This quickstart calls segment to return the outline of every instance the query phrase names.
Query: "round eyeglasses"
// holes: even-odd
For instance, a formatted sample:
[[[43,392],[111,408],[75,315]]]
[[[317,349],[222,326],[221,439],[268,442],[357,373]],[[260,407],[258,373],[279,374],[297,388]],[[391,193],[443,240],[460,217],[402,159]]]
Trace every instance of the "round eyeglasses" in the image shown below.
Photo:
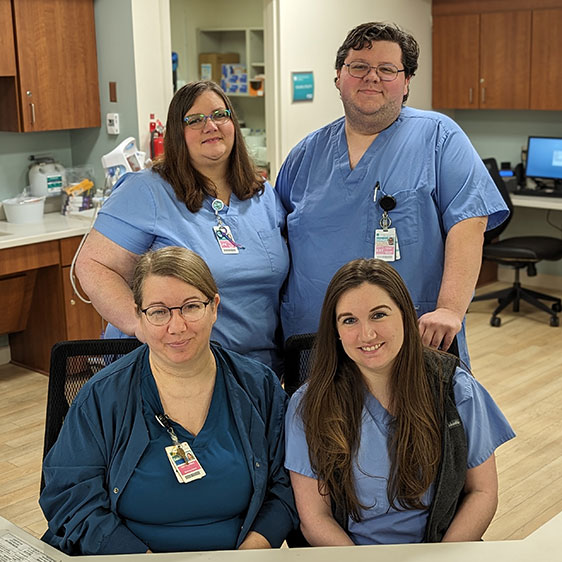
[[[389,82],[395,80],[399,72],[405,72],[405,68],[400,70],[394,65],[390,63],[384,63],[376,66],[372,66],[366,63],[357,61],[348,64],[344,62],[344,64],[348,69],[349,74],[353,77],[358,78],[364,78],[374,69],[380,80]]]
[[[207,119],[211,119],[217,126],[225,123],[231,119],[231,111],[228,109],[221,109],[213,111],[210,115],[198,114],[186,115],[183,120],[187,127],[196,130],[202,129],[206,125]]]
[[[209,299],[206,301],[189,301],[181,306],[173,307],[169,307],[162,305],[153,305],[141,310],[145,315],[149,323],[155,326],[164,326],[172,319],[173,310],[179,310],[180,314],[185,321],[192,322],[200,320],[204,315],[207,307],[213,299]]]

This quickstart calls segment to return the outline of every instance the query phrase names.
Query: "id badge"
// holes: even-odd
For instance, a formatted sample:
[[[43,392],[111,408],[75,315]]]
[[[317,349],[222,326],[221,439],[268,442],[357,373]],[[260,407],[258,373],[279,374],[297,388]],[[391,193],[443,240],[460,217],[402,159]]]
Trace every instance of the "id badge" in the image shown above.
[[[189,445],[186,441],[177,446],[171,445],[165,448],[166,454],[179,483],[188,483],[193,480],[203,478],[206,474]]]
[[[238,254],[239,250],[235,243],[229,226],[224,225],[220,226],[213,226],[213,231],[218,243],[221,250],[223,254]]]
[[[396,228],[390,228],[386,229],[375,229],[375,242],[374,257],[381,260],[391,262],[400,259],[400,254],[396,232]]]

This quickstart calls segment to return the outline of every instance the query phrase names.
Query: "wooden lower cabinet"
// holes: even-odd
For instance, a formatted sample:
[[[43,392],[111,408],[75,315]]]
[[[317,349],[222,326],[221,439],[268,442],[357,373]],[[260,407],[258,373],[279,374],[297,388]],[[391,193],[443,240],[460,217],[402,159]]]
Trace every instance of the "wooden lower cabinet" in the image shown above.
[[[73,339],[93,339],[101,337],[104,322],[92,305],[81,301],[74,293],[69,277],[70,263],[81,238],[81,236],[59,240],[59,263],[46,267],[41,267],[35,270],[35,282],[25,329],[9,334],[12,362],[37,371],[48,373],[51,347],[59,341]]]
[[[104,322],[93,306],[82,301],[75,293],[70,280],[70,266],[61,268],[63,288],[64,308],[66,324],[66,339],[95,339],[100,338],[104,329]],[[82,296],[87,297],[81,288],[77,278],[75,278],[75,283]]]

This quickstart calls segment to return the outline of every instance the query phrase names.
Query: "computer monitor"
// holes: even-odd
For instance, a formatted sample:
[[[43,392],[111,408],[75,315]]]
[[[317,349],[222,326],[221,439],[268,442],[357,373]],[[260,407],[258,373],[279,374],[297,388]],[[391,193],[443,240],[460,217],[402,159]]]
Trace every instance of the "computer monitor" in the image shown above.
[[[536,181],[540,184],[540,180],[547,179],[555,180],[555,184],[559,185],[562,180],[562,138],[530,136],[528,140],[526,167],[526,176]]]

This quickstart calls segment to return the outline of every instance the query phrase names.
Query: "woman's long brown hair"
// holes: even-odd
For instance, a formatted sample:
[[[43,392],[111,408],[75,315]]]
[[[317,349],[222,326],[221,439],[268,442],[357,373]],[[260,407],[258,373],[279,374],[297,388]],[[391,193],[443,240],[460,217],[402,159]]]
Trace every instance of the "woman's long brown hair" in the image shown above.
[[[212,181],[193,166],[184,136],[184,117],[201,94],[207,91],[212,91],[222,99],[226,108],[230,110],[235,132],[233,147],[230,156],[228,170],[226,179],[232,191],[239,200],[246,200],[257,194],[263,193],[265,180],[259,175],[248,153],[234,109],[228,97],[218,85],[210,81],[190,82],[178,90],[171,101],[168,112],[164,142],[164,153],[151,168],[172,186],[178,200],[183,201],[191,212],[198,212],[206,195],[216,196],[216,189]]]
[[[318,478],[320,493],[330,496],[336,505],[356,521],[360,520],[360,510],[372,507],[360,504],[356,491],[353,475],[353,465],[359,446],[362,413],[365,395],[368,391],[358,367],[346,354],[339,340],[336,324],[336,306],[343,293],[364,283],[373,284],[385,290],[401,310],[404,328],[404,342],[394,362],[390,383],[390,400],[389,409],[394,418],[387,445],[390,462],[390,469],[387,492],[390,505],[398,509],[424,509],[422,497],[436,477],[441,455],[440,408],[436,407],[435,400],[423,360],[424,351],[419,333],[416,313],[409,294],[399,274],[387,263],[374,259],[358,259],[340,268],[330,283],[325,296],[308,384],[299,409],[303,420],[312,466]],[[368,473],[370,467],[361,467]]]

